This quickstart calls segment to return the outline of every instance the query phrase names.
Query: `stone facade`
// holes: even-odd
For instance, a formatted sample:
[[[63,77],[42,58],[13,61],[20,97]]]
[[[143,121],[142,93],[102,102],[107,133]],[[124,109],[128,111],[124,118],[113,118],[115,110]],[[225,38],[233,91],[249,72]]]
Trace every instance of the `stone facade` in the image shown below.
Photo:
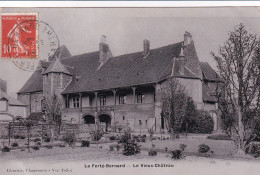
[[[135,53],[113,58],[108,45],[103,38],[100,44],[100,52],[89,53],[90,56],[84,55],[68,58],[64,60],[61,58],[56,58],[45,67],[40,75],[43,79],[41,92],[36,92],[26,93],[20,92],[18,95],[20,100],[29,105],[28,109],[29,113],[41,111],[41,103],[43,99],[48,99],[55,94],[62,100],[63,108],[62,115],[64,120],[81,124],[93,124],[99,122],[107,126],[118,125],[127,125],[133,130],[147,130],[152,128],[158,132],[162,127],[164,130],[164,120],[161,116],[160,91],[161,83],[168,80],[173,77],[177,79],[185,88],[188,94],[194,101],[198,109],[205,109],[211,113],[217,128],[219,124],[219,120],[215,115],[219,116],[216,103],[209,103],[203,100],[203,75],[192,37],[187,31],[184,36],[184,41],[173,45],[152,50],[147,46],[148,40],[144,42],[144,53]],[[123,59],[129,61],[129,65],[125,65]],[[110,54],[104,56],[105,51]],[[133,69],[125,72],[130,67]],[[161,56],[160,60],[154,60]],[[140,60],[135,60],[137,56]],[[109,73],[112,77],[107,77]],[[152,80],[145,82],[149,78]],[[76,62],[72,59],[78,59]],[[162,76],[160,78],[157,74]]]

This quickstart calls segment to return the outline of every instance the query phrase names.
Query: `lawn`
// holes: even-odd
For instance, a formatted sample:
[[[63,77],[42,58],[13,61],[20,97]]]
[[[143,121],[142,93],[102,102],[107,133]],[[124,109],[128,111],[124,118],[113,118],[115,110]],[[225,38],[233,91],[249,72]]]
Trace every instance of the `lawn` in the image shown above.
[[[48,149],[44,146],[40,146],[40,150],[36,150],[30,149],[32,151],[29,153],[25,146],[25,145],[20,144],[24,147],[22,152],[21,149],[13,149],[7,153],[1,153],[1,160],[22,160],[45,161],[64,161],[62,160],[71,161],[80,161],[84,160],[89,161],[96,161],[117,160],[115,161],[124,160],[130,160],[134,159],[139,160],[146,159],[155,161],[156,160],[170,160],[171,155],[171,150],[179,149],[180,144],[184,144],[187,145],[183,154],[187,157],[202,156],[198,152],[198,148],[200,144],[207,144],[212,152],[210,157],[222,159],[238,159],[232,155],[235,153],[235,146],[231,141],[227,140],[210,140],[203,137],[193,137],[191,136],[187,138],[183,137],[173,140],[160,140],[158,139],[150,141],[148,137],[145,142],[141,142],[141,154],[129,157],[123,156],[121,151],[112,151],[114,152],[109,151],[109,145],[118,143],[115,141],[107,141],[104,143],[95,144],[91,143],[90,147],[80,147],[79,141],[74,148],[66,146],[67,147],[57,147],[57,142],[43,143],[45,146],[46,144],[53,145],[53,149]],[[153,143],[158,153],[155,157],[148,156],[148,150],[152,147]],[[168,151],[164,151],[167,146]],[[242,157],[244,158],[250,158],[249,157]]]

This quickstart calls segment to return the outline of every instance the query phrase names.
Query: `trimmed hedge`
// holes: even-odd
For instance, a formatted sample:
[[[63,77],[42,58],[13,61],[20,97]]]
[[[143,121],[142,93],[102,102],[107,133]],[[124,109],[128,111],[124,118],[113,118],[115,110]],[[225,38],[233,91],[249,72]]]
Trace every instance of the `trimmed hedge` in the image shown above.
[[[207,134],[212,133],[212,132],[214,128],[214,122],[212,118],[207,111],[204,111],[200,110],[197,117],[194,120],[192,124],[189,128],[189,132],[192,133],[200,133]]]
[[[226,134],[214,134],[216,135],[211,135],[207,137],[207,139],[216,140],[233,140]]]

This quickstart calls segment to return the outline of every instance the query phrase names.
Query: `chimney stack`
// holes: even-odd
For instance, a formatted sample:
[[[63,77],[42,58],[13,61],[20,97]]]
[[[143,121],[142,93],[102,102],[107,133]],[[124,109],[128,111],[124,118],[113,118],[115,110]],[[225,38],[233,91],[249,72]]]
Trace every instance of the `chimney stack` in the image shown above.
[[[143,53],[144,57],[148,56],[148,55],[150,52],[150,41],[146,39],[143,41]]]
[[[99,62],[102,63],[102,64],[110,58],[112,57],[112,54],[110,50],[109,46],[106,42],[106,37],[104,34],[101,38],[99,45],[99,53],[100,51],[99,56]]]
[[[0,91],[3,91],[1,92],[7,93],[7,81],[5,80],[0,79]]]
[[[192,37],[192,35],[188,32],[186,31],[184,35],[184,41],[183,46],[186,46],[192,43],[193,42]]]

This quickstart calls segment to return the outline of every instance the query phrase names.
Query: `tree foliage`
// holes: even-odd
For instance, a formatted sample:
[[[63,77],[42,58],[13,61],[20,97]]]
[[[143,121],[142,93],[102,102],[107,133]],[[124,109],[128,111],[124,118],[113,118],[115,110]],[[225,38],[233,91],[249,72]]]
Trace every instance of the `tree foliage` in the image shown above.
[[[212,56],[216,60],[220,75],[224,81],[224,92],[220,101],[220,108],[225,115],[224,120],[231,125],[231,129],[233,138],[239,149],[245,149],[248,144],[254,139],[255,135],[254,129],[256,121],[259,121],[259,109],[260,95],[259,91],[260,83],[260,52],[259,41],[256,35],[248,32],[243,24],[239,24],[229,33],[227,41],[220,48],[218,54],[212,52]]]
[[[61,116],[62,110],[62,103],[60,99],[54,94],[54,95],[47,99],[46,100],[46,108],[47,122],[51,123],[56,125],[58,130],[58,133],[60,133],[61,126],[62,122],[62,114]]]
[[[186,94],[184,87],[180,85],[178,81],[174,79],[170,79],[161,86],[161,93],[162,111],[162,115],[164,116],[167,128],[176,133],[180,132],[183,121],[186,115],[187,102],[186,102],[188,97]]]

